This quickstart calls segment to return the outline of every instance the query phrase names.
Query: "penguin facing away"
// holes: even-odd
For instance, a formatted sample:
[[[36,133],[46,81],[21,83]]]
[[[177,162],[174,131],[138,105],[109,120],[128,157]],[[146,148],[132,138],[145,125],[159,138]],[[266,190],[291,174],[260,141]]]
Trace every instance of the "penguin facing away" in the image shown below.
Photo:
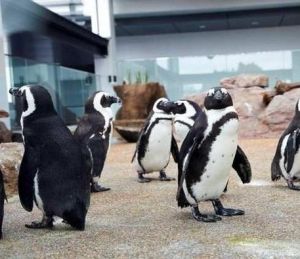
[[[178,206],[183,207],[192,206],[192,216],[198,221],[214,222],[222,219],[217,215],[226,216],[244,215],[244,211],[235,209],[224,208],[219,198],[227,184],[231,167],[235,169],[244,183],[250,182],[251,178],[251,168],[247,158],[243,151],[238,145],[238,116],[234,108],[231,97],[225,88],[216,87],[209,90],[204,102],[204,112],[200,112],[199,116],[184,141],[180,150],[178,168],[178,183],[177,198]],[[201,214],[198,207],[198,202],[208,200],[212,202],[216,215],[209,215]]]
[[[20,200],[24,209],[28,211],[32,211],[34,202],[38,208],[42,211],[43,215],[42,221],[24,225],[29,228],[53,228],[53,217],[58,216],[73,227],[79,230],[84,230],[85,226],[85,220],[89,205],[90,199],[90,191],[89,182],[90,178],[88,165],[86,165],[79,143],[77,143],[71,133],[57,114],[54,108],[50,94],[44,87],[37,85],[30,85],[19,88],[11,88],[9,92],[17,98],[21,98],[22,108],[21,123],[25,150],[20,167],[18,179],[18,188]]]
[[[2,228],[4,213],[4,201],[6,198],[4,186],[3,176],[1,170],[0,171],[0,239],[2,239]]]
[[[176,163],[178,159],[178,149],[176,141],[173,136],[173,128],[172,123],[173,115],[172,113],[179,105],[164,98],[159,98],[154,104],[151,112],[146,120],[144,125],[139,134],[139,138],[136,145],[136,149],[131,162],[134,162],[134,167],[138,175],[138,182],[143,183],[151,181],[142,175],[156,171],[160,173],[159,179],[162,181],[176,180],[173,178],[167,177],[165,170],[169,162],[171,152]]]
[[[300,186],[294,185],[294,181],[295,182],[300,180],[300,154],[299,150],[300,144],[300,98],[297,102],[295,109],[295,114],[292,120],[286,129],[281,136],[278,142],[277,148],[271,165],[271,177],[272,181],[276,181],[280,179],[281,175],[285,179],[290,189],[300,191]]]
[[[195,122],[195,120],[200,112],[201,112],[201,109],[198,104],[192,101],[188,100],[179,100],[175,102],[180,106],[177,110],[174,115],[174,120],[173,124],[174,128],[174,136],[176,140],[179,144],[181,144],[185,138],[187,134]]]
[[[107,93],[101,91],[97,91],[88,99],[85,105],[85,114],[80,120],[76,129],[74,133],[75,138],[85,147],[88,149],[92,168],[91,173],[92,178],[91,181],[91,192],[100,192],[110,190],[110,188],[104,187],[98,184],[104,165],[105,160],[109,149],[110,143],[111,138],[113,130],[112,121],[112,114],[111,105],[114,103],[121,103],[120,99]]]

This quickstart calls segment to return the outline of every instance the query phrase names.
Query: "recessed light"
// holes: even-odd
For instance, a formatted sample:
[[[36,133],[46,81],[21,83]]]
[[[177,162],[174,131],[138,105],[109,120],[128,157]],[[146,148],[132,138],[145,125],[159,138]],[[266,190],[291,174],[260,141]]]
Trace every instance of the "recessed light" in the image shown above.
[[[252,21],[251,24],[252,26],[256,26],[260,24],[258,21]]]
[[[206,29],[206,25],[200,25],[199,28],[202,29]]]

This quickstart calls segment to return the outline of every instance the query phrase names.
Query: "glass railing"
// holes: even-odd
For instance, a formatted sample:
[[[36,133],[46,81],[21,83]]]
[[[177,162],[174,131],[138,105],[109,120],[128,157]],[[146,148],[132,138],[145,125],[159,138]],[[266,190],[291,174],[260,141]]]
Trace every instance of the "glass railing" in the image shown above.
[[[29,84],[40,84],[47,88],[51,95],[56,109],[66,124],[71,125],[76,123],[79,117],[83,116],[84,105],[88,97],[97,89],[101,89],[101,77],[97,75],[90,73],[60,66],[56,64],[52,64],[40,63],[32,60],[9,56],[6,56],[7,77],[9,83],[8,88],[13,87],[20,87]],[[8,98],[10,106],[10,116],[12,129],[20,129],[20,118],[21,112],[19,103],[15,103],[15,99],[8,95]]]
[[[300,50],[283,50],[281,51],[270,51],[247,53],[220,55],[198,56],[170,57],[164,57],[148,59],[122,60],[118,62],[118,70],[120,78],[126,81],[135,81],[138,75],[147,74],[148,81],[157,81],[164,85],[168,96],[172,99],[177,99],[204,91],[214,86],[219,85],[220,80],[227,77],[231,77],[240,74],[249,73],[264,74],[269,77],[269,86],[273,87],[278,79],[288,82],[300,81]]]

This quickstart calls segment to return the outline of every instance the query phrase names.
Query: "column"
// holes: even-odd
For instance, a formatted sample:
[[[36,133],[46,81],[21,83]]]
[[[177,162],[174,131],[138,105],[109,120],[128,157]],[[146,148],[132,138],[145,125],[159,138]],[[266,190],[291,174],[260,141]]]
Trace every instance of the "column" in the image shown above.
[[[96,8],[96,17],[95,15],[91,17],[92,21],[92,31],[100,36],[109,40],[108,47],[108,55],[105,57],[95,56],[95,74],[100,77],[97,82],[97,88],[105,91],[113,93],[112,85],[115,85],[117,80],[116,75],[117,68],[116,67],[116,45],[115,32],[113,11],[113,7],[112,0],[95,0]]]
[[[3,29],[2,15],[1,0],[0,3],[0,107],[8,112],[9,112],[8,93],[8,87],[6,77],[6,73],[5,54],[5,49],[4,47],[5,37]],[[9,118],[3,118],[5,119],[1,119],[6,125],[10,130],[10,122]]]

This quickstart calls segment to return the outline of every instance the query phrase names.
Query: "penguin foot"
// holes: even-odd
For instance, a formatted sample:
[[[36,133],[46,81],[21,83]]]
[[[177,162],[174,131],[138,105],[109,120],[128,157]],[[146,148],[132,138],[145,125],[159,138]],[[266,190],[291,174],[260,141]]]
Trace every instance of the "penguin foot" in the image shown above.
[[[294,185],[293,181],[292,180],[288,180],[287,182],[288,186],[289,189],[293,190],[300,191],[300,186],[298,186]]]
[[[142,175],[144,174],[138,173],[138,180],[136,180],[140,183],[146,183],[151,181],[151,179],[147,178],[146,178]]]
[[[217,215],[226,216],[236,216],[243,215],[246,213],[243,210],[227,208],[224,208],[222,204],[219,199],[212,201],[215,211]]]
[[[192,215],[195,220],[205,222],[216,222],[221,220],[222,218],[216,215],[209,215],[201,214],[198,208],[199,207],[192,207],[191,212],[192,210]]]
[[[53,218],[51,217],[43,217],[42,221],[38,222],[39,221],[34,221],[30,224],[25,224],[25,227],[33,229],[41,229],[46,228],[50,229],[53,228]]]
[[[91,192],[102,192],[110,190],[110,188],[106,187],[104,187],[100,185],[96,182],[94,182],[93,184],[92,182],[91,188]]]
[[[172,177],[168,177],[164,171],[160,171],[160,173],[159,180],[162,181],[171,181],[176,179]]]

